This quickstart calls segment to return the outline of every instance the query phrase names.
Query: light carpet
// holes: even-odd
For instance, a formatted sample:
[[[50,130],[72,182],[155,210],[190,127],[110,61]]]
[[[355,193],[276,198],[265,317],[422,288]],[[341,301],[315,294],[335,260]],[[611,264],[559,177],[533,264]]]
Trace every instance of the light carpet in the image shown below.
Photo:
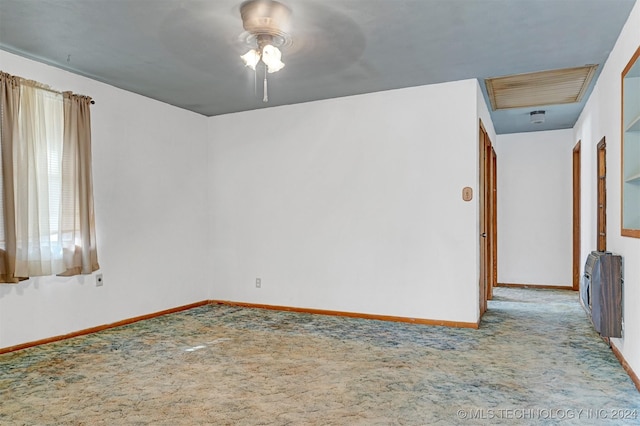
[[[640,424],[640,395],[606,343],[595,333],[577,299],[577,293],[571,291],[497,288],[479,330],[450,328],[216,305],[209,305],[67,340],[0,355],[0,425],[382,425],[519,424]]]

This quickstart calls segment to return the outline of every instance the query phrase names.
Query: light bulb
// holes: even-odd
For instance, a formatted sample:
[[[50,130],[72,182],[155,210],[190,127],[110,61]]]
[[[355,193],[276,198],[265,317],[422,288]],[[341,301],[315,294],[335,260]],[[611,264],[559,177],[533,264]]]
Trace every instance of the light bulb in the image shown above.
[[[254,49],[250,49],[246,54],[241,56],[245,64],[245,66],[249,67],[253,70],[255,70],[257,64],[260,59],[260,54]]]
[[[285,65],[281,60],[281,53],[279,49],[273,46],[268,44],[263,47],[262,52],[262,60],[268,68],[268,73],[273,73],[278,71],[282,69]]]

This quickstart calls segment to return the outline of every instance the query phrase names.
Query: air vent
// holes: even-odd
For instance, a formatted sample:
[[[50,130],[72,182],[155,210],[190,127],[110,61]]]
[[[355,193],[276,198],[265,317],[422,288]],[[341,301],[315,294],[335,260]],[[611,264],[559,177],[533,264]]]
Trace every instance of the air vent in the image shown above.
[[[598,65],[587,65],[589,66],[553,70],[513,75],[484,79],[493,110],[530,107],[546,105],[565,104],[579,102],[585,93],[594,75]]]

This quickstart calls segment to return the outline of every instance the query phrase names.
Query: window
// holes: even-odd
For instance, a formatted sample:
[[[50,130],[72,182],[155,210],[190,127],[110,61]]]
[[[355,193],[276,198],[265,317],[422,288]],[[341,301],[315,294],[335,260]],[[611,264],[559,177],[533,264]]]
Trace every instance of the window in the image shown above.
[[[0,134],[0,282],[17,282],[32,276],[53,275],[74,275],[80,273],[90,273],[99,268],[97,260],[92,190],[91,167],[89,97],[53,91],[39,83],[0,73],[2,126]]]

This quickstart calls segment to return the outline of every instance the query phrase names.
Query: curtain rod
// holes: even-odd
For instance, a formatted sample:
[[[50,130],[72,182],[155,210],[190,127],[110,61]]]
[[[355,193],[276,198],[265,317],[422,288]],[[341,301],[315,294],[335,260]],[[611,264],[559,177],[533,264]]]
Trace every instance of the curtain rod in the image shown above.
[[[68,93],[75,94],[71,91],[65,91],[63,92],[53,89],[50,87],[34,80],[30,80],[22,78],[21,79],[22,81],[27,82],[34,83],[37,88],[39,89],[48,91],[53,93],[58,94],[64,95],[64,93]],[[89,96],[77,94],[76,94],[75,95],[84,97],[89,98],[92,105],[96,102]]]
[[[14,76],[23,82],[30,83],[34,84],[34,86],[40,89],[48,91],[54,93],[59,94],[63,94],[66,92],[74,94],[70,91],[61,92],[53,89],[47,85],[34,80],[27,79],[19,76]],[[94,105],[95,101],[89,96],[76,94],[76,95],[86,97],[90,99],[90,104]],[[15,77],[10,74],[0,71],[0,72],[11,77]]]

